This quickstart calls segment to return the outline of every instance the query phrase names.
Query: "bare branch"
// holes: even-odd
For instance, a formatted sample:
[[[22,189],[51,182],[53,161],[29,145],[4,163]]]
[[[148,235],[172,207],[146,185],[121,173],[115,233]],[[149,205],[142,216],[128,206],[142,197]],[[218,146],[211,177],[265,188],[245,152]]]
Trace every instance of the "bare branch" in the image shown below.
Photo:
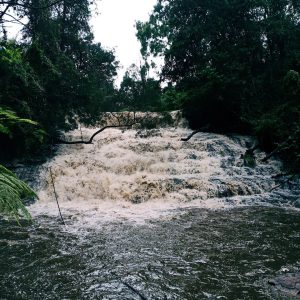
[[[100,129],[93,134],[88,141],[81,141],[83,140],[77,141],[67,141],[59,139],[56,139],[56,142],[59,144],[71,144],[69,145],[76,144],[91,144],[93,143],[93,139],[100,133],[109,128],[118,128],[131,127],[135,124],[133,123],[134,124],[122,125],[112,125],[106,126]]]
[[[7,22],[11,23],[20,24],[24,26],[28,26],[26,24],[20,21],[21,20],[14,17],[14,16],[7,13],[6,12],[6,16],[10,17],[15,21],[7,20],[0,20],[0,23],[4,23]]]
[[[283,151],[286,146],[290,143],[291,139],[291,137],[289,137],[289,138],[280,144],[279,144],[277,148],[275,149],[270,153],[263,159],[262,158],[262,162],[266,162],[273,156]]]
[[[270,153],[265,157],[262,159],[262,162],[267,162],[271,157],[280,152],[281,148],[282,147],[278,147]]]
[[[35,6],[27,5],[23,3],[15,2],[16,3],[9,1],[0,1],[0,5],[4,5],[7,4],[13,6],[18,6],[26,8],[41,10],[49,8],[64,1],[65,0],[58,0],[53,2],[48,4],[49,5],[39,6]]]
[[[49,169],[51,181],[52,184],[55,197],[59,212],[61,220],[64,226],[65,225],[66,225],[61,212],[60,206],[58,200],[58,196],[56,191],[54,182],[53,175],[51,167],[49,167]]]
[[[196,134],[200,132],[207,131],[209,129],[210,125],[208,124],[204,126],[199,129],[192,132],[188,137],[180,139],[182,140],[180,141],[184,141],[184,142],[188,141]]]
[[[136,294],[143,300],[147,300],[147,298],[140,292],[136,289],[126,282],[121,280],[121,284],[122,283],[132,291]]]
[[[294,184],[290,181],[292,181],[296,175],[294,174],[292,175],[285,180],[279,184],[270,189],[269,193],[270,192],[271,192],[277,189],[278,188],[282,187],[284,184]]]
[[[2,18],[4,16],[10,7],[12,5],[8,4],[7,4],[6,8],[0,13],[0,23]]]
[[[197,131],[193,131],[188,137],[180,139],[182,140],[180,141],[185,141],[185,142],[190,140],[194,135],[200,132],[200,130],[195,130]]]
[[[20,25],[21,23],[18,21],[10,20],[2,19],[4,20],[0,21],[0,25],[1,24],[5,25],[3,24],[5,23],[17,24]],[[22,24],[23,25],[25,26],[25,24]]]

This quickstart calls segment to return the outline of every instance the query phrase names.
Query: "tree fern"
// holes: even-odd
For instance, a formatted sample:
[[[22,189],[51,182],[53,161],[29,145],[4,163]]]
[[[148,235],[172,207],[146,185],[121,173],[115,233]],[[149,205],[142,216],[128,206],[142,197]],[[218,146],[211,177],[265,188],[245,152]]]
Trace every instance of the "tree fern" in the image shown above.
[[[35,192],[24,182],[17,178],[15,174],[4,167],[0,164],[0,213],[10,216],[15,217],[18,222],[21,213],[26,219],[31,219],[31,217],[23,202],[26,199],[32,197],[36,197]]]

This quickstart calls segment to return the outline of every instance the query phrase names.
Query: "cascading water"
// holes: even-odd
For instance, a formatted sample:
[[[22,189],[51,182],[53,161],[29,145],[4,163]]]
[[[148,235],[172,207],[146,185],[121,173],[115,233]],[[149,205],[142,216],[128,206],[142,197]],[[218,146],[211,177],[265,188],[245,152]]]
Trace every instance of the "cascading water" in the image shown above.
[[[193,207],[220,209],[240,206],[261,205],[292,207],[297,197],[297,191],[277,189],[271,192],[276,183],[272,177],[280,172],[281,163],[277,161],[273,161],[263,164],[259,160],[264,157],[263,153],[258,153],[258,164],[255,168],[245,167],[241,157],[246,151],[246,145],[255,143],[250,138],[237,136],[231,137],[207,133],[197,133],[190,142],[181,142],[180,138],[188,135],[191,131],[181,128],[171,129],[171,128],[146,131],[110,129],[102,133],[92,145],[67,145],[61,146],[55,158],[48,163],[41,175],[45,181],[39,193],[40,200],[29,209],[35,215],[41,213],[56,214],[53,188],[49,171],[51,167],[59,200],[65,214],[72,216],[91,210],[94,218],[98,219],[100,215],[102,220],[124,218],[130,220],[137,218],[146,219],[175,208]],[[69,134],[72,140],[80,140],[81,134],[78,130]],[[92,135],[95,129],[83,129],[83,136],[87,138]]]
[[[241,156],[254,142],[252,138],[234,135],[228,136],[206,133],[197,133],[189,142],[182,142],[180,138],[189,135],[190,131],[184,127],[147,130],[132,130],[108,129],[95,138],[94,143],[89,145],[62,145],[52,159],[40,168],[39,200],[28,208],[38,223],[19,229],[4,221],[0,224],[6,233],[0,240],[0,253],[8,253],[9,259],[0,259],[3,267],[1,272],[0,299],[139,299],[139,295],[129,289],[125,282],[139,290],[149,299],[271,299],[284,297],[268,288],[267,279],[283,272],[299,272],[300,241],[299,236],[300,215],[298,209],[299,185],[279,186],[274,176],[281,172],[281,163],[273,159],[266,163],[261,162],[265,154],[261,152],[256,153],[257,163],[253,169],[244,165]],[[71,132],[67,137],[73,140],[88,139],[96,129],[83,129]],[[51,168],[55,187],[66,226],[59,225],[57,208],[49,168]]]

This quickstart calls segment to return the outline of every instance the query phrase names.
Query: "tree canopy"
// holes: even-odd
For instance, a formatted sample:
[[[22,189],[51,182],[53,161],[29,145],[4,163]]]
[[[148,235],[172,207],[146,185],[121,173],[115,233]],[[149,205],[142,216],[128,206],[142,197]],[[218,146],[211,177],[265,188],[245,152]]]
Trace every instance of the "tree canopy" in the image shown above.
[[[86,0],[71,1],[67,0],[58,1],[40,0],[22,0],[18,1],[4,1],[0,2],[4,8],[0,19],[2,23],[2,37],[0,41],[0,106],[8,108],[14,111],[21,117],[30,118],[37,121],[51,135],[62,129],[70,128],[77,120],[87,121],[91,122],[99,116],[107,97],[113,93],[114,89],[113,83],[118,64],[112,51],[103,49],[101,44],[93,42],[93,36],[89,24],[91,2]],[[12,9],[15,17],[26,17],[27,21],[22,31],[23,35],[22,40],[17,42],[8,40],[5,31],[5,16]]]
[[[161,74],[162,79],[175,85],[177,92],[185,95],[180,101],[192,127],[198,128],[209,123],[211,130],[226,132],[231,131],[258,134],[262,145],[268,150],[278,147],[288,139],[295,141],[299,138],[300,119],[299,94],[300,48],[300,1],[286,0],[208,0],[159,0],[148,22],[137,22],[137,36],[141,43],[141,52],[146,58],[150,55],[159,55],[164,56],[165,61]],[[298,160],[300,151],[293,148],[292,161]]]

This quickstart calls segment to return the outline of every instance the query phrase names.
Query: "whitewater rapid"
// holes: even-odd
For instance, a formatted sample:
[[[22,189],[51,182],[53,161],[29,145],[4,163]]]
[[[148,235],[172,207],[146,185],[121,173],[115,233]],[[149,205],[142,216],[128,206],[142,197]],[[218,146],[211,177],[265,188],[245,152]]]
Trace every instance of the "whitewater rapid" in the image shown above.
[[[192,132],[184,127],[166,128],[146,130],[136,129],[107,129],[96,137],[93,144],[60,145],[56,155],[40,168],[40,184],[38,192],[39,200],[28,208],[33,216],[44,215],[57,216],[57,207],[50,172],[50,167],[62,213],[67,220],[89,224],[105,222],[129,220],[140,222],[154,218],[170,218],[182,213],[184,208],[194,207],[210,209],[225,209],[244,206],[279,206],[293,209],[299,191],[284,186],[272,190],[278,183],[273,176],[281,172],[282,164],[275,159],[265,163],[261,162],[266,153],[256,151],[257,162],[254,168],[244,166],[242,156],[248,147],[253,146],[255,142],[253,138],[235,135],[229,136],[207,133],[197,133],[188,143],[180,140]],[[87,139],[95,132],[96,128],[84,128],[67,133],[66,139],[73,140]]]

